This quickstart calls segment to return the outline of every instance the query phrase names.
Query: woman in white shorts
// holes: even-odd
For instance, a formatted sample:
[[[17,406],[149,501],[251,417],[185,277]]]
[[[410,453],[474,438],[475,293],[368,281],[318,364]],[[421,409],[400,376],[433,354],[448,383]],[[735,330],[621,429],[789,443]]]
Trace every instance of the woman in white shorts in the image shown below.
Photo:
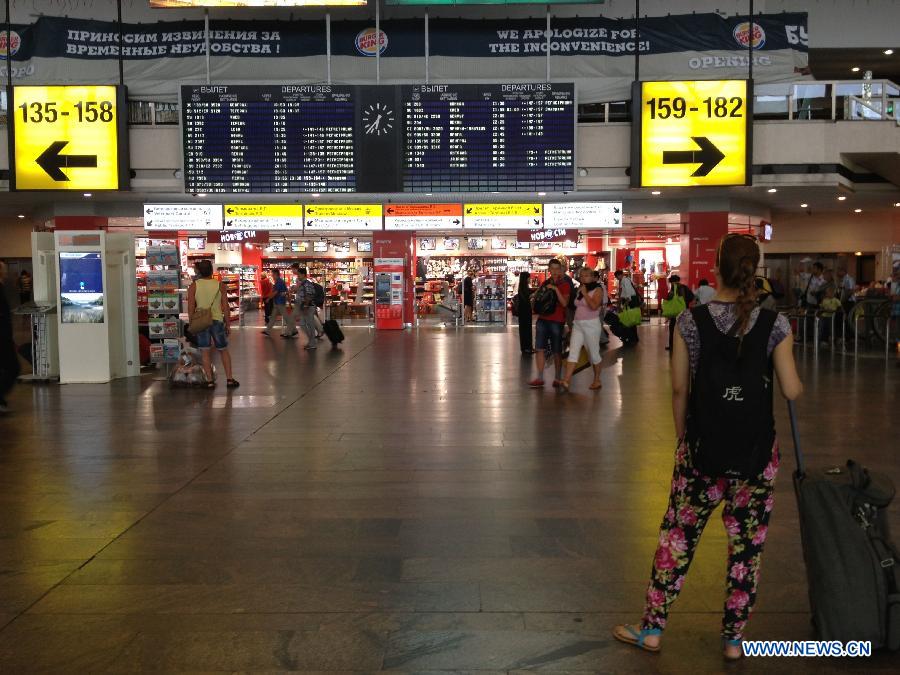
[[[595,280],[593,270],[584,265],[580,271],[579,277],[581,282],[575,300],[575,313],[569,349],[565,378],[561,382],[561,386],[567,391],[582,348],[586,348],[593,368],[594,378],[590,390],[601,389],[601,360],[600,345],[602,330],[600,315],[603,299],[603,290]]]

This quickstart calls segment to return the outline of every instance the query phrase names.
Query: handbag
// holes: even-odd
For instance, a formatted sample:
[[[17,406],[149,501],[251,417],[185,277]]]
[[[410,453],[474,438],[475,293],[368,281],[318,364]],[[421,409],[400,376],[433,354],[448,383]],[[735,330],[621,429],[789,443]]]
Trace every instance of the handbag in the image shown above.
[[[675,318],[685,311],[687,307],[684,296],[678,293],[678,289],[677,284],[673,286],[673,297],[670,299],[664,299],[662,302],[662,313],[665,318]]]
[[[221,288],[219,287],[212,301],[208,307],[196,307],[190,317],[190,321],[188,326],[188,330],[191,334],[196,335],[212,326],[213,320],[211,309],[219,297]]]
[[[633,307],[621,310],[618,314],[619,321],[623,326],[628,328],[635,327],[641,324],[642,320],[641,311],[640,307]]]

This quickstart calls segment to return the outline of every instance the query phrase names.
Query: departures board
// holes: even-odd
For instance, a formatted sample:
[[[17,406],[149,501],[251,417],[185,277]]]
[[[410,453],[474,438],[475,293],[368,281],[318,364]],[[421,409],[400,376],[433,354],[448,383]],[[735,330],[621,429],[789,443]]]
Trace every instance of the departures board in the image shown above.
[[[478,192],[565,191],[574,189],[575,147],[575,97],[573,84],[526,84],[375,86],[305,85],[262,86],[248,85],[207,85],[181,87],[185,192],[196,193]]]

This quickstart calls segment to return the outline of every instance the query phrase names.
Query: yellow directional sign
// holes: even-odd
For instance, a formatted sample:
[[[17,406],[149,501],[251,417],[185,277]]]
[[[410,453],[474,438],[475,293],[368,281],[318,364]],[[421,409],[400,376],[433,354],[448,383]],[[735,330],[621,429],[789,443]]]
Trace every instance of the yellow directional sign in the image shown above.
[[[128,179],[126,129],[120,113],[124,111],[125,87],[89,85],[71,86],[14,86],[9,118],[13,128],[12,136],[14,165],[11,172],[14,190],[117,190],[127,187]]]
[[[635,84],[634,110],[638,112],[632,152],[632,185],[637,187],[704,186],[715,185],[748,185],[751,178],[751,148],[749,142],[749,126],[751,119],[749,83],[745,80],[707,80],[695,81],[642,82]]]
[[[224,208],[226,216],[233,216],[237,218],[275,218],[279,219],[288,218],[302,218],[303,211],[302,206],[294,204],[279,204],[275,205],[263,204],[226,204]]]
[[[478,203],[478,204],[465,204],[465,215],[476,216],[521,216],[525,217],[536,216],[541,216],[543,212],[543,206],[539,203],[535,204],[531,203]]]
[[[346,217],[355,218],[380,218],[382,214],[382,204],[377,204],[309,204],[304,206],[307,217],[314,216],[320,218]]]

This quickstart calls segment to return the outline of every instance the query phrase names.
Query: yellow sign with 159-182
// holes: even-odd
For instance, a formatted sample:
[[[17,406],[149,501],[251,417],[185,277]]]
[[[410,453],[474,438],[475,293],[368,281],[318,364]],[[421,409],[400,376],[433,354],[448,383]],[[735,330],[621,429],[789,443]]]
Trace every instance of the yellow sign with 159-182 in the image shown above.
[[[749,125],[752,119],[749,82],[745,80],[711,80],[703,81],[636,82],[633,104],[637,123],[633,141],[632,183],[634,187],[708,186],[747,185],[751,178],[751,148],[749,144]]]
[[[12,137],[14,166],[11,172],[13,190],[119,190],[127,187],[128,175],[124,120],[120,116],[124,110],[125,93],[123,87],[104,85],[77,85],[73,86],[14,86],[9,115],[13,129]]]

